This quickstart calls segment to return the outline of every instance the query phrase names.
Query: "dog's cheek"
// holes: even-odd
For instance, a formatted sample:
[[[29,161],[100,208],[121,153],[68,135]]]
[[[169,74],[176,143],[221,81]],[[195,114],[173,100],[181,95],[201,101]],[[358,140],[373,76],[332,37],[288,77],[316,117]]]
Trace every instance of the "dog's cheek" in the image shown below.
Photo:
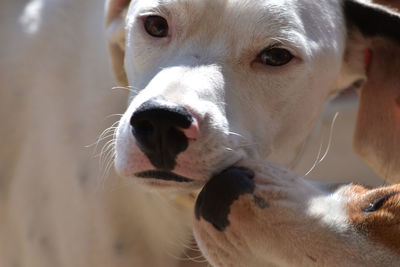
[[[125,119],[123,117],[120,122],[118,126],[115,138],[115,154],[114,165],[116,170],[119,175],[124,176],[129,176],[128,169],[128,164],[129,160],[130,152],[133,147],[131,138],[128,129],[129,129]]]
[[[248,97],[238,97],[237,94],[231,95],[228,94],[226,101],[226,116],[229,126],[230,138],[238,143],[238,147],[244,150],[250,158],[266,158],[271,154],[272,150],[273,136],[276,131],[275,125],[271,119],[268,112],[258,107],[258,102],[251,103],[248,99]]]

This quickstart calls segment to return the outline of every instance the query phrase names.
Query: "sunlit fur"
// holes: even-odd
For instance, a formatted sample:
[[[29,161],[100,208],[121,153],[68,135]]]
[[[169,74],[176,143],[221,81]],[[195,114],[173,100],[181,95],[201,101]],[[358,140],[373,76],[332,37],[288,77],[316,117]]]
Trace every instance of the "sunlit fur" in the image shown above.
[[[335,0],[313,1],[193,1],[187,0],[145,1],[136,0],[131,2],[124,24],[119,15],[109,18],[109,40],[117,76],[125,73],[129,85],[140,89],[131,94],[129,106],[119,124],[116,137],[116,169],[122,176],[134,177],[135,173],[154,168],[144,154],[139,150],[131,133],[129,121],[133,113],[139,106],[150,98],[162,96],[169,100],[185,106],[199,119],[201,136],[194,142],[190,143],[189,148],[178,156],[174,172],[195,179],[193,186],[201,185],[213,174],[233,164],[243,158],[263,158],[288,166],[292,163],[311,131],[327,98],[335,91],[345,47],[345,28],[340,4]],[[271,44],[277,44],[290,51],[296,57],[288,64],[279,68],[263,65],[257,61],[258,54]],[[165,39],[155,39],[144,32],[142,18],[150,14],[164,16],[169,24],[170,35]],[[109,10],[115,10],[114,4],[119,2],[110,1]],[[174,184],[175,189],[182,186]]]
[[[244,161],[239,163],[257,172],[254,179],[255,189],[253,193],[240,196],[230,207],[230,212],[228,216],[229,226],[223,231],[219,231],[211,224],[202,218],[194,222],[194,232],[200,248],[213,266],[220,267],[224,266],[247,267],[270,266],[394,266],[400,265],[399,242],[399,186],[390,186],[371,190],[361,186],[317,182],[304,179],[281,167],[261,161],[253,162]],[[387,196],[381,207],[375,211],[368,212],[367,208],[382,196]],[[265,205],[261,207],[255,204],[254,197],[262,199]]]

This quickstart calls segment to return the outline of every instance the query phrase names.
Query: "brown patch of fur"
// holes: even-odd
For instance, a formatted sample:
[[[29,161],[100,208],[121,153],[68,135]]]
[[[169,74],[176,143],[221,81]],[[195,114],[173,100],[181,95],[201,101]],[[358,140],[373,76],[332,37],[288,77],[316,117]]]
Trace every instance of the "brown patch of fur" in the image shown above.
[[[360,186],[351,186],[348,192],[351,199],[348,204],[348,212],[350,221],[360,233],[367,236],[371,240],[382,244],[400,254],[400,185],[395,185],[369,190]],[[382,197],[386,199],[377,211],[367,212],[369,206]]]
[[[399,96],[400,88],[400,83],[398,71],[400,67],[400,46],[381,40],[377,39],[371,42],[372,58],[368,73],[368,80],[361,90],[360,103],[356,128],[354,139],[354,145],[356,150],[376,172],[382,176],[386,181],[396,183],[400,181],[400,159],[399,155],[400,147],[400,110],[396,100]]]
[[[374,2],[380,4],[396,9],[398,12],[400,9],[400,1],[398,0],[376,0],[372,2]]]

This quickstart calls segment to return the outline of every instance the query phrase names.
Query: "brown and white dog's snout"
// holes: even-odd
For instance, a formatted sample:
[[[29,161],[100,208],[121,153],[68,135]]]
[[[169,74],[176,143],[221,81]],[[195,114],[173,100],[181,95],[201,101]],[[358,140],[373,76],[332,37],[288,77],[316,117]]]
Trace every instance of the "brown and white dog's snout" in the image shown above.
[[[150,161],[156,168],[170,171],[174,169],[176,165],[176,159],[179,154],[187,149],[189,145],[189,139],[194,139],[198,136],[199,132],[197,120],[192,116],[186,108],[178,104],[164,100],[160,98],[152,98],[141,105],[133,114],[130,120],[130,124],[132,128],[132,133],[140,150],[147,156]]]

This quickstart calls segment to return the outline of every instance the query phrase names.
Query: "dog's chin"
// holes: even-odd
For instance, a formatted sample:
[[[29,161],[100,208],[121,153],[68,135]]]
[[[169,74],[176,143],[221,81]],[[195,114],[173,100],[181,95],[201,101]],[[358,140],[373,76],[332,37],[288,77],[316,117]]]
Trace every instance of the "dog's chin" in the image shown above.
[[[192,179],[188,177],[180,175],[176,173],[169,171],[154,169],[138,172],[128,176],[130,178],[134,179],[135,182],[145,187],[146,189],[151,191],[156,190],[169,191],[167,192],[180,193],[189,192],[200,189],[206,183],[207,179],[205,176],[204,179]]]
[[[180,193],[180,192],[193,191],[202,188],[205,184],[213,175],[234,164],[243,158],[244,152],[237,152],[235,153],[226,153],[220,156],[215,160],[208,164],[203,161],[198,160],[194,162],[189,159],[194,158],[194,156],[186,155],[177,161],[176,167],[172,170],[159,169],[152,165],[150,161],[141,153],[131,153],[128,157],[118,152],[114,162],[116,171],[120,177],[124,177],[133,180],[136,184],[143,185],[145,189],[156,190],[163,190]]]
[[[170,171],[160,170],[154,169],[156,170],[151,170],[140,172],[135,174],[136,177],[146,179],[153,179],[166,181],[171,182],[184,183],[182,184],[194,182],[194,180],[180,175]]]

